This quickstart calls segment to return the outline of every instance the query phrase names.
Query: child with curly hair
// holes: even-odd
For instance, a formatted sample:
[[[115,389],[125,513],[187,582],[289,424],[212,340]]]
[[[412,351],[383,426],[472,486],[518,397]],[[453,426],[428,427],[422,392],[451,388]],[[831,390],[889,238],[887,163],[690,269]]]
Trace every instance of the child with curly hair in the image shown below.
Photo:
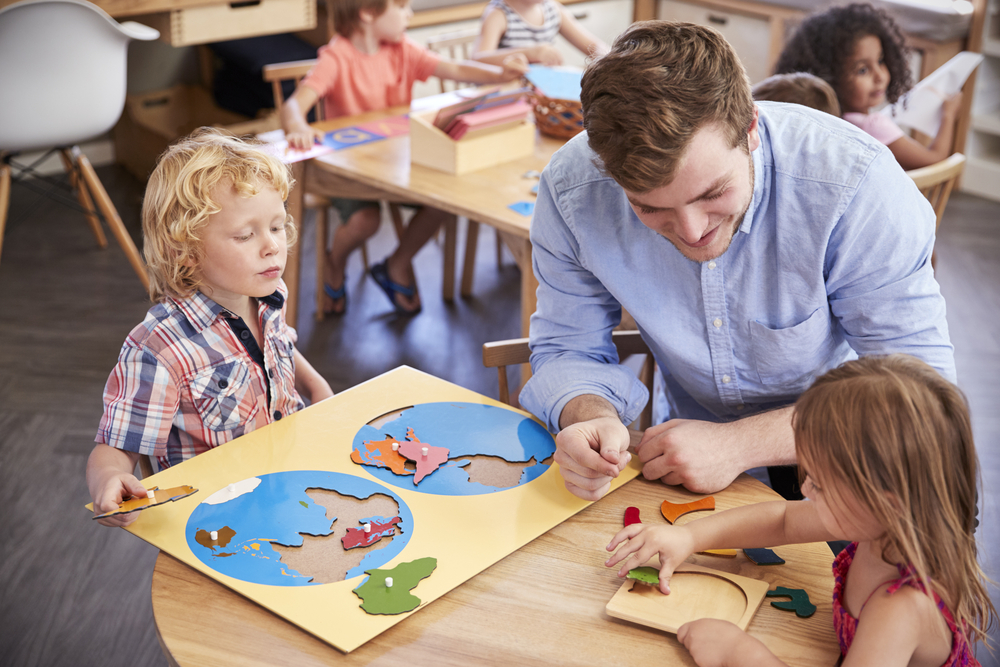
[[[833,87],[839,100],[843,118],[862,129],[888,147],[902,167],[907,170],[929,165],[944,159],[950,154],[961,100],[961,92],[944,99],[940,129],[928,147],[906,135],[888,116],[870,111],[885,102],[895,103],[912,85],[904,38],[898,26],[886,12],[869,4],[851,4],[825,10],[807,17],[786,45],[779,58],[775,69],[776,73],[808,72],[823,79]]]

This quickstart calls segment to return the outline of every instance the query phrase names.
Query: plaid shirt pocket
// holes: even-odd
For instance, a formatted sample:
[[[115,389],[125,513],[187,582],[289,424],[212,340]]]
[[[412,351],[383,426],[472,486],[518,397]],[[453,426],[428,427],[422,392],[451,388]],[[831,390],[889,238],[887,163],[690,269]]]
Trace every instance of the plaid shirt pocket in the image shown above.
[[[251,421],[260,409],[251,389],[252,377],[250,370],[241,360],[235,359],[217,364],[201,371],[193,377],[190,383],[192,400],[205,427],[213,431],[231,431],[243,424]]]

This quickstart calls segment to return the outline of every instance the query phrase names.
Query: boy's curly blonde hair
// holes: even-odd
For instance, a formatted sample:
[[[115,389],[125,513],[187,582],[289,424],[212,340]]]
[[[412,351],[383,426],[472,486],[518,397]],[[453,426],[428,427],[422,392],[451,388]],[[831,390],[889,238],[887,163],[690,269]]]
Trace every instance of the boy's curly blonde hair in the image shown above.
[[[262,148],[263,143],[253,138],[238,138],[216,128],[203,127],[172,145],[161,155],[148,183],[142,208],[144,252],[150,280],[150,297],[155,303],[167,297],[186,298],[199,288],[200,282],[198,267],[202,259],[201,231],[211,216],[222,209],[212,197],[220,183],[229,183],[244,197],[254,196],[266,187],[273,187],[285,201],[294,183],[287,165]],[[287,215],[285,227],[289,248],[298,237],[294,221]]]

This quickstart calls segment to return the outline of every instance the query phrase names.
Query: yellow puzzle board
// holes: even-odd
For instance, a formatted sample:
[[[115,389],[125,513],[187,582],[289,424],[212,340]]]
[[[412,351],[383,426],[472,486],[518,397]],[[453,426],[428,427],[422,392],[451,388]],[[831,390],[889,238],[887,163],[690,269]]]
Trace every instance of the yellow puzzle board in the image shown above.
[[[398,495],[413,513],[413,531],[403,551],[379,569],[427,557],[437,558],[437,568],[412,591],[423,607],[591,504],[568,493],[556,464],[533,481],[491,494],[456,496],[433,495],[386,485],[350,459],[354,435],[367,423],[384,414],[415,404],[450,401],[490,405],[513,410],[502,403],[413,369],[403,366],[341,393],[329,399],[143,480],[144,486],[166,488],[187,484],[199,489],[193,496],[142,511],[137,520],[125,529],[339,649],[348,653],[420,609],[398,615],[370,615],[360,608],[361,600],[351,591],[364,581],[364,575],[329,584],[287,587],[258,584],[229,577],[205,565],[189,548],[184,534],[188,518],[201,501],[232,483],[275,472],[310,470],[338,472],[372,480]],[[636,457],[611,486],[613,490],[636,476],[640,469]]]

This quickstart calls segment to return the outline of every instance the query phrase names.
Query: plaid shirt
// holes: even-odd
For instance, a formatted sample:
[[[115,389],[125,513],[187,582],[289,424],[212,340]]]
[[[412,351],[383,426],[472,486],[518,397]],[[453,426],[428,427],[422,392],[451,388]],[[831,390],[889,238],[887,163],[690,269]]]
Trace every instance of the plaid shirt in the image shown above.
[[[124,343],[118,361],[109,378],[104,393],[104,410],[95,441],[128,451],[155,457],[161,469],[181,462],[305,407],[295,387],[294,350],[295,332],[284,320],[285,288],[283,282],[273,294],[257,301],[264,344],[263,351],[266,373],[252,358],[225,318],[238,317],[199,292],[186,299],[167,299],[150,309],[144,321],[133,330]],[[268,406],[268,382],[270,378],[271,402]]]

